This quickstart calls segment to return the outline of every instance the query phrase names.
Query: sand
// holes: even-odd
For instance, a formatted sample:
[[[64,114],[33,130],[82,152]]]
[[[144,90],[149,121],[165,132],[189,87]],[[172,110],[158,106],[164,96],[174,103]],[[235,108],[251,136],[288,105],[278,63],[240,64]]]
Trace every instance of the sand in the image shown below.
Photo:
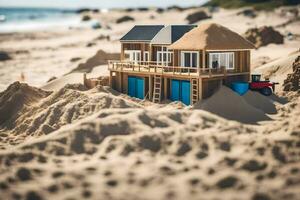
[[[55,92],[51,93],[36,88],[30,87],[25,84],[21,84],[17,82],[0,95],[0,99],[2,103],[0,127],[6,131],[5,136],[1,141],[3,147],[7,144],[17,144],[36,136],[44,135],[54,131],[67,124],[71,124],[78,120],[88,116],[102,109],[117,108],[140,107],[136,103],[127,101],[121,98],[116,96],[119,93],[112,93],[109,89],[100,87],[89,91],[81,84],[66,85],[66,86]],[[15,95],[15,88],[19,86],[19,92]],[[5,100],[5,97],[11,99],[10,101]],[[24,98],[23,102],[19,100]]]
[[[205,110],[230,120],[238,121],[243,123],[254,124],[260,121],[265,121],[271,119],[265,113],[271,112],[276,113],[276,109],[271,100],[267,99],[259,94],[255,92],[249,91],[245,96],[241,96],[233,91],[229,88],[222,86],[213,96],[205,100],[198,103],[193,106],[194,109],[198,109]]]
[[[39,103],[32,107],[32,112],[26,112],[17,120],[23,130],[18,133],[20,126],[12,129],[9,136],[1,136],[2,151],[0,151],[1,187],[1,197],[8,199],[18,196],[27,199],[33,198],[40,199],[80,199],[84,198],[99,199],[200,199],[204,196],[209,199],[221,198],[226,199],[259,199],[263,197],[270,199],[296,199],[299,194],[299,144],[300,100],[286,104],[280,111],[281,115],[275,120],[259,125],[247,125],[222,118],[203,110],[162,108],[154,111],[151,107],[142,108],[137,104],[114,95],[106,88],[101,87],[87,92],[78,85],[69,85],[62,90],[42,99]],[[51,132],[44,131],[49,129],[34,127],[41,124],[53,127]],[[231,93],[223,87],[216,95]],[[13,138],[16,143],[8,146],[9,140],[2,139]],[[22,135],[25,140],[18,140]]]
[[[281,93],[283,89],[282,85],[287,76],[287,74],[292,73],[292,64],[295,60],[300,54],[300,52],[291,52],[288,56],[284,56],[281,58],[273,61],[261,66],[254,69],[252,73],[258,74],[262,74],[264,79],[265,78],[269,78],[271,81],[280,83],[278,86],[277,84],[275,90]]]
[[[181,103],[165,101],[161,104],[135,99],[102,86],[89,90],[82,85],[83,71],[69,72],[83,65],[87,67],[88,77],[107,76],[107,65],[102,63],[108,58],[94,56],[102,49],[105,55],[118,53],[120,45],[117,39],[136,23],[149,24],[175,24],[186,23],[185,17],[199,9],[190,9],[181,12],[173,10],[159,14],[152,10],[143,12],[111,11],[107,14],[99,13],[90,16],[100,20],[105,28],[97,30],[79,29],[62,32],[56,31],[17,33],[0,36],[0,50],[7,52],[12,59],[0,62],[0,103],[0,199],[23,199],[27,200],[54,199],[101,199],[124,200],[207,199],[287,199],[298,200],[300,195],[300,157],[300,97],[299,92],[282,93],[279,84],[277,93],[269,98],[252,91],[243,96],[239,96],[224,86],[212,97],[193,106],[185,106]],[[255,71],[281,84],[291,69],[291,64],[299,47],[299,37],[292,40],[285,39],[284,45],[270,45],[254,50],[251,62]],[[204,20],[221,24],[241,34],[251,27],[266,25],[278,26],[290,20],[289,16],[281,15],[280,8],[273,12],[258,12],[255,19],[236,14],[242,9],[227,10],[211,13],[212,19]],[[299,31],[299,21],[277,28],[282,33]],[[134,22],[115,24],[116,19],[128,14],[135,18]],[[11,84],[19,79],[23,71],[27,85],[22,83]],[[99,35],[109,35],[111,40],[98,40]],[[57,79],[47,82],[54,75]],[[267,62],[262,66],[258,63]]]

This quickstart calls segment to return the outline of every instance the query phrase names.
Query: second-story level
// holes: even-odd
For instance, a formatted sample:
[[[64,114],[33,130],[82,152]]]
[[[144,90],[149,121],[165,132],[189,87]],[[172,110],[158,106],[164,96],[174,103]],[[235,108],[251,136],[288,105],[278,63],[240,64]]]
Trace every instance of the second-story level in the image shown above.
[[[220,25],[212,23],[207,23],[198,26],[192,25],[175,25],[163,26],[159,25],[153,26],[136,26],[129,31],[125,36],[121,38],[121,57],[119,61],[111,61],[108,68],[113,71],[131,71],[135,73],[166,74],[194,76],[221,76],[225,74],[238,74],[250,72],[250,53],[254,46],[240,35]]]

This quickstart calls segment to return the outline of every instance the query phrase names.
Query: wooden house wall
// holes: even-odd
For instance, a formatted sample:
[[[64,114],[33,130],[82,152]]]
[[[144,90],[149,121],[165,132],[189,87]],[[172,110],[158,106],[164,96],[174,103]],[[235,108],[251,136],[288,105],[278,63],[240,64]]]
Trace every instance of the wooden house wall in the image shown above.
[[[242,51],[234,51],[234,64],[235,67],[234,70],[229,70],[232,72],[249,72],[250,70],[250,50],[246,50]],[[206,52],[206,68],[209,68],[209,53],[216,53],[233,52],[233,51],[216,51],[212,52]]]
[[[181,52],[186,50],[174,50],[174,55],[173,53],[174,57],[174,66],[181,66]],[[202,52],[200,51],[192,51],[194,52],[198,52],[199,54],[199,58],[198,62],[199,62],[198,64],[201,68],[202,66]]]
[[[141,59],[144,60],[144,52],[146,51],[150,52],[150,47],[149,43],[122,43],[121,46],[121,60],[124,60],[124,55],[126,50],[140,50],[141,52]]]
[[[152,55],[151,60],[153,61],[157,61],[157,52],[161,50],[161,46],[159,46],[153,45],[152,48]]]
[[[150,47],[150,43],[122,43],[121,56],[121,60],[124,60],[124,51],[129,50],[140,50],[141,52],[141,59],[144,60],[144,51],[148,51],[150,54],[150,60],[153,61],[157,61],[157,51],[161,50],[162,45],[154,45]],[[249,72],[250,70],[250,50],[244,50],[242,51],[234,51],[234,61],[235,69],[230,71],[235,72]],[[177,66],[181,66],[181,50],[174,50],[173,56],[174,56],[172,65]],[[209,69],[209,53],[214,53],[212,52],[206,52],[205,57],[205,67]],[[203,56],[202,51],[198,51],[199,53],[199,67],[202,68],[204,67],[202,62]],[[215,53],[228,52],[233,52],[231,51],[214,51]]]
[[[202,98],[204,99],[209,97],[217,91],[222,84],[222,79],[202,79]]]
[[[227,76],[225,80],[224,81],[224,85],[228,86],[229,87],[230,87],[232,82],[246,82],[250,81],[250,74],[246,74],[244,75],[239,75]]]

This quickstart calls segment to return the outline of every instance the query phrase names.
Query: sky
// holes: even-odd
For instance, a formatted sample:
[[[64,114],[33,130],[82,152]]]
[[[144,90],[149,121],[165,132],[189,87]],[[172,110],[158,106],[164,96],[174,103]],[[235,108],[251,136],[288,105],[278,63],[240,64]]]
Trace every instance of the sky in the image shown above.
[[[208,0],[0,0],[0,7],[45,7],[50,8],[48,7],[55,8],[84,8],[88,7],[95,8],[110,8],[123,7],[121,8],[128,7],[147,7],[151,6],[156,7],[165,7],[173,5],[183,6],[201,5]]]

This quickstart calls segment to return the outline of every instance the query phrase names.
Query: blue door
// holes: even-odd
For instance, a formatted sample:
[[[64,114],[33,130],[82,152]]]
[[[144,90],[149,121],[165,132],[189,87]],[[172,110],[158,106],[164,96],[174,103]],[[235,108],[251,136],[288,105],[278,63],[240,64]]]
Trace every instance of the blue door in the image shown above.
[[[182,101],[184,104],[189,105],[190,105],[190,81],[176,80],[171,80],[171,100],[174,101]]]
[[[180,81],[178,80],[172,80],[171,83],[171,88],[172,86],[171,91],[171,100],[174,101],[180,101]]]
[[[184,104],[189,105],[190,105],[190,81],[181,81],[181,100]]]
[[[142,78],[137,77],[136,80],[136,93],[135,97],[139,98],[140,99],[144,99],[144,79]]]
[[[136,91],[135,93],[136,89],[135,89],[136,87],[136,82],[135,84],[136,80],[135,77],[128,76],[128,95],[132,97],[135,97],[136,95]]]
[[[133,76],[128,76],[128,95],[132,97],[135,97],[140,99],[144,99],[144,79],[142,78],[137,77]]]

